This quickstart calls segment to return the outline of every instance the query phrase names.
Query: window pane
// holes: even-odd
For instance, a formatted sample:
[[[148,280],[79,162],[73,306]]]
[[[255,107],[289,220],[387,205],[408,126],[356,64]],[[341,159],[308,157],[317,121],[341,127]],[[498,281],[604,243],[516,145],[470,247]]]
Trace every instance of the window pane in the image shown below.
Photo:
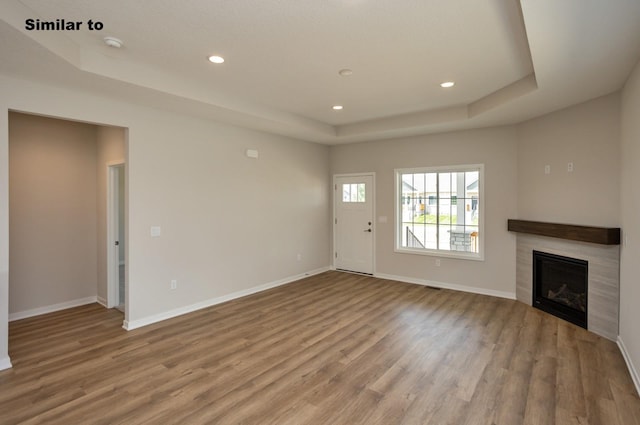
[[[437,225],[433,224],[427,224],[424,226],[425,234],[425,248],[430,249],[437,249]]]
[[[424,248],[424,236],[423,225],[417,225],[413,223],[405,223],[403,226],[403,246],[410,248],[417,248],[421,249]]]
[[[465,172],[466,185],[465,192],[467,215],[467,224],[472,225],[478,225],[479,221],[479,181],[479,171]]]
[[[479,252],[479,233],[478,226],[468,226],[467,229],[470,233],[470,251],[473,252]]]
[[[449,197],[449,196],[451,192],[451,173],[439,173],[439,195],[442,197]]]
[[[452,227],[448,224],[442,224],[438,226],[439,236],[439,242],[438,249],[443,250],[452,250],[451,246],[453,245],[452,240],[453,235],[452,232]]]
[[[350,184],[343,184],[342,187],[343,194],[342,198],[343,202],[359,202],[361,203],[366,202],[366,183],[352,183]]]
[[[425,176],[425,192],[433,194],[437,193],[437,173],[426,173]]]
[[[343,184],[342,187],[343,196],[342,198],[343,202],[350,202],[350,185],[348,184]]]
[[[357,193],[358,191],[357,200],[359,202],[365,202],[366,189],[364,183],[360,183],[362,184],[358,184]]]
[[[472,250],[471,231],[467,229],[461,228],[451,229],[451,239],[450,237],[451,248],[450,249],[454,251],[471,252]]]
[[[402,233],[397,239],[399,246],[418,250],[438,250],[470,253],[479,251],[479,239],[480,235],[479,220],[480,198],[479,200],[480,168],[461,170],[457,166],[455,170],[441,170],[400,173],[397,200],[400,213],[396,231]]]

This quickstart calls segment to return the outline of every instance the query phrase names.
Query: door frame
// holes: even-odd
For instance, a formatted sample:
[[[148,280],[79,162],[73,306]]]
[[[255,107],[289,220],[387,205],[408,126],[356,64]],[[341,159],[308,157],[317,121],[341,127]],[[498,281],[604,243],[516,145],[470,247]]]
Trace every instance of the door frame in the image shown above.
[[[118,230],[120,225],[124,225],[124,223],[119,223],[119,191],[118,168],[122,167],[126,167],[125,160],[109,161],[107,167],[107,243],[107,308],[113,308],[119,306],[119,260],[114,249],[115,243],[119,238]],[[125,296],[125,307],[127,303],[127,297]],[[126,295],[126,278],[125,280],[125,293]],[[125,204],[125,218],[127,217]],[[125,191],[126,189],[126,178],[125,180]],[[126,252],[125,254],[125,263],[126,261]],[[127,246],[125,240],[125,247]]]
[[[336,220],[337,218],[336,214],[337,178],[365,176],[372,178],[372,188],[371,192],[372,196],[372,219],[373,227],[372,250],[372,275],[376,276],[376,244],[377,236],[376,193],[376,172],[363,172],[361,173],[356,173],[334,174],[332,180],[332,186],[335,188],[332,192],[332,215],[332,234],[331,269],[336,271],[336,256],[337,248],[336,244],[337,238]]]

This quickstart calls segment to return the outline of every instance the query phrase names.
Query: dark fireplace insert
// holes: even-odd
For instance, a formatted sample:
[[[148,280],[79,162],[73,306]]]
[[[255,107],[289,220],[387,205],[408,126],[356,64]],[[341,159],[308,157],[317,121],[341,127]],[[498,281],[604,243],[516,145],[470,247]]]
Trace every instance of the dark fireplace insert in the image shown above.
[[[533,306],[575,324],[587,329],[588,261],[546,253],[533,250]]]

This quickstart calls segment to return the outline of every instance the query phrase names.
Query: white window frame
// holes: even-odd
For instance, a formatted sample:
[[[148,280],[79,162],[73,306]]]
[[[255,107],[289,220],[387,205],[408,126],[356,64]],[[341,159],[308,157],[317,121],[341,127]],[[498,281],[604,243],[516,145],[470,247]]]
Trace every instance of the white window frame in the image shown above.
[[[398,253],[423,255],[471,260],[480,261],[484,261],[485,246],[486,234],[484,222],[485,219],[484,206],[486,202],[484,191],[485,182],[484,177],[484,164],[461,164],[463,165],[440,166],[436,166],[412,168],[402,168],[394,170],[395,180],[395,189],[394,200],[395,204],[394,229],[394,251]],[[428,173],[467,172],[470,171],[479,171],[478,194],[478,213],[479,217],[478,224],[478,252],[469,252],[427,248],[414,248],[402,247],[402,174],[423,173]]]

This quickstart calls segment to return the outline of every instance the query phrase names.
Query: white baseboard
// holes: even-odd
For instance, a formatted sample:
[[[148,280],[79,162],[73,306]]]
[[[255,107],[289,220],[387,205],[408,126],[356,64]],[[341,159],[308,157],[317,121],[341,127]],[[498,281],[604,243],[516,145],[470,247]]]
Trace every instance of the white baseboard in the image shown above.
[[[515,292],[499,291],[490,289],[454,284],[423,279],[376,273],[374,276],[378,278],[391,280],[414,284],[439,288],[444,289],[448,289],[470,293],[493,296],[501,298],[511,299],[516,300]]]
[[[108,308],[107,300],[105,298],[98,296],[97,298],[97,302],[101,305],[106,308]]]
[[[49,313],[70,308],[98,302],[97,296],[88,297],[69,301],[52,305],[41,307],[34,309],[9,314],[9,322],[13,321],[31,317]]]
[[[123,328],[127,330],[132,330],[158,322],[189,313],[238,298],[290,283],[301,279],[328,271],[330,267],[325,267],[307,272],[243,290],[219,297],[214,298],[154,315],[144,318],[131,321],[124,320],[123,324]]]
[[[624,343],[620,335],[617,339],[617,344],[622,354],[627,366],[635,386],[637,393],[640,394],[640,376],[633,363]]]
[[[0,359],[0,370],[4,370],[7,369],[12,368],[12,365],[9,357],[5,357]]]

